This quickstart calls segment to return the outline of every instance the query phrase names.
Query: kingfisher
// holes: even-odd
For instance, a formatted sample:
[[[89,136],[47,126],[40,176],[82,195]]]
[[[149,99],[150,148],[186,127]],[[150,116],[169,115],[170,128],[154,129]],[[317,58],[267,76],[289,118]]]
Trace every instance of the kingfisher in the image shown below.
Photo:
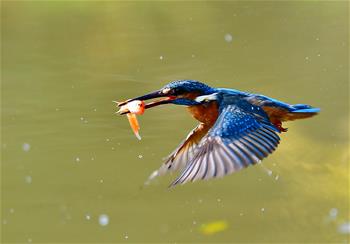
[[[177,80],[169,83],[159,90],[119,103],[119,107],[137,99],[142,101],[155,99],[144,105],[146,109],[166,104],[185,105],[190,113],[199,123],[167,158],[160,168],[152,173],[149,179],[175,171],[180,171],[179,176],[172,182],[170,186],[201,180],[208,180],[214,178],[219,178],[260,162],[276,149],[280,141],[279,134],[288,130],[282,126],[282,122],[311,117],[319,113],[320,109],[304,104],[298,104],[292,105],[263,95],[250,93],[232,89],[211,87],[199,81],[193,80]]]

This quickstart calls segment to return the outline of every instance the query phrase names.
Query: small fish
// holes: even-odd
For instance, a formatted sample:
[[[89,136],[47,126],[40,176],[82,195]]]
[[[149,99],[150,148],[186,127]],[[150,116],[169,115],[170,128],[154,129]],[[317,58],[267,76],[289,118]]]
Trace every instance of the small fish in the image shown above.
[[[140,127],[136,115],[141,115],[144,113],[145,109],[145,104],[143,101],[139,100],[134,100],[136,101],[132,101],[122,106],[118,112],[118,113],[122,114],[126,113],[130,125],[137,139],[141,140],[141,137],[139,133]]]

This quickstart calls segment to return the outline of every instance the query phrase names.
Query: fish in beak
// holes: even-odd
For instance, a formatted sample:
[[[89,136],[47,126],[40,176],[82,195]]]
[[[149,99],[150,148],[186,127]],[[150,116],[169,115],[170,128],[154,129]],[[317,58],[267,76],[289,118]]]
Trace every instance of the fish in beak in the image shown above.
[[[146,109],[160,105],[170,103],[178,97],[174,96],[173,96],[166,93],[163,88],[163,90],[160,90],[138,97],[121,102],[117,102],[113,101],[120,107],[120,109],[117,113],[121,114],[121,115],[125,114],[130,113],[130,111],[123,109],[122,110],[123,106],[133,101],[138,101],[136,100],[143,101],[153,99],[157,99],[149,103],[145,104],[144,108]]]

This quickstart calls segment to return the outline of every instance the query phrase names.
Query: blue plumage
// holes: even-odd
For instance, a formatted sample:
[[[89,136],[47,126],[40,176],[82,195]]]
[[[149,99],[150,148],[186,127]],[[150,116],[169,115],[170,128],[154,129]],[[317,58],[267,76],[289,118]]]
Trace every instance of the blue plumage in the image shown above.
[[[223,88],[213,88],[201,82],[193,80],[178,80],[169,83],[159,90],[140,97],[128,100],[120,105],[133,100],[144,100],[161,97],[166,98],[146,105],[146,108],[169,103],[187,106],[193,117],[201,122],[168,158],[161,168],[153,173],[151,178],[178,169],[182,170],[180,176],[174,181],[171,186],[201,179],[209,179],[223,176],[237,171],[250,165],[256,164],[273,152],[277,147],[280,140],[279,133],[287,131],[281,124],[285,121],[307,118],[315,115],[321,110],[304,104],[291,105],[263,95],[244,92],[238,90]]]
[[[296,113],[316,113],[320,112],[320,109],[318,108],[314,108],[309,105],[301,104],[297,104],[292,106],[291,112]]]
[[[214,92],[215,89],[201,82],[194,80],[177,80],[173,81],[164,86],[162,89],[171,89],[177,94],[189,93],[194,92],[198,92],[203,95],[206,95],[211,93]]]

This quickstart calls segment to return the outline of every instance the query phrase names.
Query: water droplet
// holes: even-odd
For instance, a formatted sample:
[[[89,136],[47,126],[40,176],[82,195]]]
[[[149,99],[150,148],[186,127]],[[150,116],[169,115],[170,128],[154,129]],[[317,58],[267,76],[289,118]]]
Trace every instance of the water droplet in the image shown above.
[[[162,60],[165,58],[162,56],[160,56],[159,59]]]
[[[106,138],[106,141],[109,142],[111,140],[108,138]]]
[[[138,155],[138,158],[141,159],[143,158],[143,155],[139,154],[141,155]]]
[[[84,117],[80,117],[80,120],[83,121],[84,119]]]
[[[128,239],[129,237],[126,233],[124,237],[126,239]]]
[[[105,181],[102,179],[100,179],[99,182],[102,183]]]
[[[66,212],[67,210],[67,206],[65,205],[61,205],[60,208],[61,213],[62,212]]]
[[[197,223],[194,219],[193,224],[194,225],[198,224]]]
[[[265,208],[261,208],[261,212],[265,212]]]
[[[193,58],[195,58],[195,55],[193,54],[190,56]]]
[[[28,238],[27,241],[28,243],[32,243],[32,239],[30,238]]]
[[[27,184],[31,184],[32,182],[32,178],[29,174],[28,176],[25,176],[24,179]]]
[[[226,42],[231,42],[233,39],[232,35],[228,33],[226,34],[225,34],[224,38]]]
[[[338,209],[336,208],[332,208],[331,210],[330,208],[329,215],[332,219],[335,219],[337,217],[338,213]]]
[[[30,145],[29,143],[24,143],[22,146],[23,151],[28,152],[29,151],[31,146]]]
[[[78,157],[76,157],[75,161],[78,162],[80,162],[80,158]]]
[[[344,223],[339,225],[338,228],[338,232],[342,234],[350,234],[350,222],[346,222]]]
[[[85,217],[86,220],[90,220],[91,218],[90,214],[86,214]]]
[[[16,211],[12,208],[10,208],[9,212],[12,214]]]
[[[217,202],[221,202],[221,199],[219,198],[218,197]]]
[[[279,178],[279,175],[276,175],[275,178],[276,182]]]
[[[107,226],[109,223],[109,219],[108,215],[104,214],[101,214],[99,217],[99,224],[102,226]]]

